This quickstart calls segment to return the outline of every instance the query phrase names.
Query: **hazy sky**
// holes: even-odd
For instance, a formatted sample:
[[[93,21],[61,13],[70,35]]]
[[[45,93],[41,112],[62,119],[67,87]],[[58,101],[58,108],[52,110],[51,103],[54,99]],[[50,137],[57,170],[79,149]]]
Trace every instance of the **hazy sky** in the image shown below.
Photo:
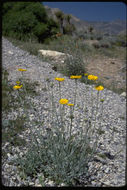
[[[82,20],[91,21],[110,21],[119,19],[122,20],[126,20],[126,17],[127,5],[122,2],[43,2],[43,5],[46,5],[52,8],[58,8],[62,10],[65,14],[71,14],[77,17]]]

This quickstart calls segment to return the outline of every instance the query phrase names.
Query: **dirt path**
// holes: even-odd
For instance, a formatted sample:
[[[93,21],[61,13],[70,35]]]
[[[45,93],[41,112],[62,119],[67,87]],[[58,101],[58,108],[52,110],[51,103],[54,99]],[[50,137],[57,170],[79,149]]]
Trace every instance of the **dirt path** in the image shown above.
[[[124,60],[120,60],[112,58],[102,57],[103,58],[98,57],[94,58],[92,57],[87,60],[88,64],[86,68],[87,68],[87,72],[98,76],[101,82],[102,80],[103,84],[110,88],[112,85],[112,89],[114,84],[117,89],[124,89],[121,91],[126,91],[126,62]]]

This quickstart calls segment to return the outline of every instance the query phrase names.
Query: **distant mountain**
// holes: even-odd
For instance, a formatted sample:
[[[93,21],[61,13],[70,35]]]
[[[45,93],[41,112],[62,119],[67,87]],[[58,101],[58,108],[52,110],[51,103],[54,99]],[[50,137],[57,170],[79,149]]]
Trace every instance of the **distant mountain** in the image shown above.
[[[107,33],[112,35],[112,34],[116,35],[120,33],[125,33],[126,29],[126,21],[120,20],[116,20],[109,22],[105,22],[91,21],[87,21],[81,20],[78,18],[70,14],[71,15],[71,19],[70,22],[75,25],[77,31],[87,31],[90,26],[94,26],[93,27],[96,32]],[[55,20],[57,19],[55,15],[55,12],[60,11],[61,11],[60,9],[56,8],[51,8],[47,6],[44,6],[47,12],[48,16],[53,18]],[[65,12],[64,14],[66,15]]]
[[[105,33],[114,34],[118,34],[125,31],[126,29],[126,21],[120,20],[113,20],[115,21],[107,22],[89,22],[95,29]]]

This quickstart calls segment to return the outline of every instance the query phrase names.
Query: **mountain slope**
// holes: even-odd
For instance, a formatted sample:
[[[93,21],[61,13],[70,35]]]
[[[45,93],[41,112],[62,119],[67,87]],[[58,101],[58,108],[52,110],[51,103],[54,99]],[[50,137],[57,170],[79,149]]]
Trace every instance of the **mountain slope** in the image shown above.
[[[71,16],[71,23],[75,25],[77,31],[84,31],[89,30],[87,29],[91,26],[93,26],[95,30],[103,33],[114,34],[118,34],[122,32],[125,32],[126,30],[126,21],[120,20],[116,20],[109,22],[104,22],[88,21],[80,20],[80,19],[72,15]],[[60,9],[56,8],[51,8],[47,6],[44,6],[46,10],[49,17],[51,17],[56,20],[55,12],[60,11],[61,11]],[[64,14],[66,15],[65,12]]]

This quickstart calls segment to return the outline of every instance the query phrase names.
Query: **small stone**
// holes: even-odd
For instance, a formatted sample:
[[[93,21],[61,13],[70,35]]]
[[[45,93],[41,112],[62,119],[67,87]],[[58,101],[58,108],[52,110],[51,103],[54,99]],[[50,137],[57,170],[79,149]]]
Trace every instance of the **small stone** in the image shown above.
[[[126,92],[124,92],[120,94],[120,96],[125,97],[126,97]]]
[[[106,168],[105,173],[109,173],[110,169],[108,168]]]
[[[54,184],[54,182],[50,180],[50,181],[47,182],[47,185],[53,186]]]
[[[115,156],[113,154],[112,156],[110,152],[106,152],[104,153],[107,158],[111,160],[115,158]]]
[[[91,184],[95,186],[96,184],[96,182],[95,181],[90,182],[93,183]]]
[[[13,55],[13,52],[9,51],[7,52],[12,55]]]
[[[35,184],[36,187],[42,187],[42,185],[40,184]]]
[[[7,153],[8,158],[12,157],[11,156],[11,154],[9,153]]]
[[[65,183],[61,183],[61,186],[66,186],[66,184]]]
[[[107,164],[107,161],[104,159],[98,156],[95,156],[94,161],[97,162],[101,162],[103,164]]]
[[[30,182],[29,185],[33,186],[35,184],[32,182]]]

